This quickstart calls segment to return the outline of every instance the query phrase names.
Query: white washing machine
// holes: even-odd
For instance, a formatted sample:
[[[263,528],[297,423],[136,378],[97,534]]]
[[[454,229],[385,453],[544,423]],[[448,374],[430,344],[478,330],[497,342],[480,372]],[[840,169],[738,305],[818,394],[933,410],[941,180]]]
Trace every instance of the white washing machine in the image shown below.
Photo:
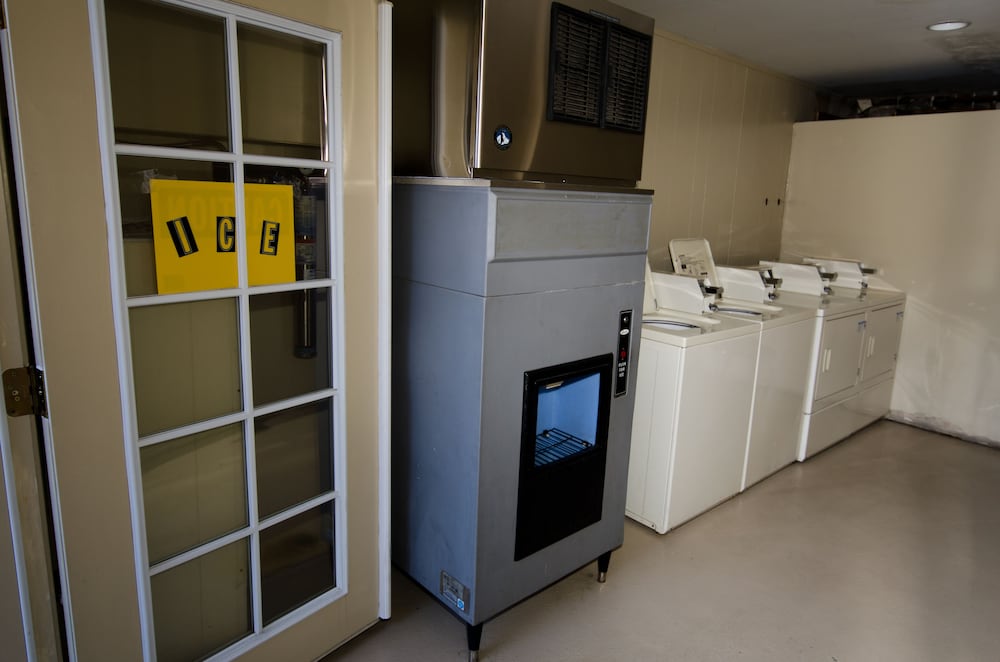
[[[670,302],[669,287],[678,285],[700,293],[698,280],[670,274],[649,274],[639,353],[626,506],[626,515],[662,534],[738,493],[742,482],[747,431],[749,424],[760,331],[758,323],[701,314],[697,309],[677,310],[661,306]],[[666,295],[658,308],[658,299]]]
[[[803,461],[887,414],[890,406],[896,359],[905,306],[905,293],[861,287],[833,287],[840,275],[826,265],[761,262],[782,282],[776,303],[812,308],[815,312],[813,343],[809,361],[810,372],[802,408],[803,414],[799,437],[798,460]],[[847,283],[867,283],[852,272],[843,280]]]
[[[746,442],[741,491],[796,461],[798,454],[803,403],[810,376],[810,359],[815,331],[815,309],[787,304],[775,305],[769,296],[767,276],[759,270],[716,266],[723,295],[716,315],[754,320],[761,328],[750,423]],[[739,298],[728,296],[733,291]]]

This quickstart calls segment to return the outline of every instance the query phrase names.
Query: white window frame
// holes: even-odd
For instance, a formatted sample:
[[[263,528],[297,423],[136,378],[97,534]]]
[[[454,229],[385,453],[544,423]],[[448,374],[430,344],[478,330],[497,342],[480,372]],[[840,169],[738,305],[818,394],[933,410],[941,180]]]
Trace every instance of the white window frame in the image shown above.
[[[160,0],[156,2],[224,18],[226,25],[230,138],[229,152],[115,144],[103,0],[88,0],[98,106],[98,118],[107,215],[114,314],[117,338],[126,458],[144,658],[156,660],[150,577],[237,540],[248,538],[250,550],[252,617],[251,634],[212,656],[210,660],[229,659],[254,647],[348,594],[346,420],[344,362],[343,231],[343,178],[341,76],[341,33],[291,21],[260,11],[215,0]],[[167,295],[127,297],[116,157],[123,155],[229,163],[233,170],[236,210],[244,210],[244,165],[256,164],[327,170],[328,251],[331,266],[330,277],[278,285],[248,287],[245,241],[238,241],[238,288]],[[238,302],[242,390],[242,412],[160,433],[138,437],[129,330],[129,310],[137,307],[235,297]],[[236,422],[243,424],[248,518],[248,526],[150,567],[145,534],[140,448]],[[243,147],[237,35],[237,24],[251,25],[325,43],[327,121],[325,127],[325,152],[320,159],[286,158],[244,154]],[[255,408],[250,362],[249,299],[251,295],[310,289],[327,290],[330,297],[331,387]],[[330,400],[333,419],[333,490],[263,519],[257,516],[254,418],[322,399]],[[259,530],[331,501],[334,514],[335,588],[264,626],[261,611]],[[245,213],[237,213],[236,237],[245,237]]]

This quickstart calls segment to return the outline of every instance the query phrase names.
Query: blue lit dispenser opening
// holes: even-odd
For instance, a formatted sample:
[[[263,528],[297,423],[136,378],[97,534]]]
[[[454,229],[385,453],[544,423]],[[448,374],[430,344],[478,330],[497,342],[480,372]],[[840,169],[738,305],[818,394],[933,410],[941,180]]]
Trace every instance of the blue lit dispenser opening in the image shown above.
[[[541,387],[538,396],[534,466],[540,466],[567,458],[592,448],[596,440],[601,379],[600,374],[595,373],[588,376],[554,381]]]
[[[515,548],[515,561],[524,558],[577,532],[601,519],[607,451],[614,356],[607,354],[525,372]]]

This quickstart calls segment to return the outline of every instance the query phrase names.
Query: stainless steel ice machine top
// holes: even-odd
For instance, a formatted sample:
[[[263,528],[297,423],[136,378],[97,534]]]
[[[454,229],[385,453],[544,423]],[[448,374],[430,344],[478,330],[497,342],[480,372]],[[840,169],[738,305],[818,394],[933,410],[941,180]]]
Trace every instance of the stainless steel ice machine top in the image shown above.
[[[632,339],[633,314],[641,314],[651,195],[641,191],[604,192],[529,188],[483,180],[430,178],[394,184],[393,291],[393,562],[468,625],[470,649],[476,651],[483,622],[601,556],[601,572],[624,536],[625,497],[638,341]]]
[[[604,0],[411,0],[396,3],[394,11],[394,107],[393,158],[395,175],[496,178],[571,183],[634,186],[640,177],[652,50],[653,20]]]

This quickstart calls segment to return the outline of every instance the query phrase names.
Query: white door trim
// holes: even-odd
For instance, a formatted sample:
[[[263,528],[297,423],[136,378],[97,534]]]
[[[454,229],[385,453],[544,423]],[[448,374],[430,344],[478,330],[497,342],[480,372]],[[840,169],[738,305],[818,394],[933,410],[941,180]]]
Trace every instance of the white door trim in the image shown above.
[[[391,213],[392,123],[392,3],[384,0],[378,5],[379,19],[378,144],[378,251],[379,271],[378,294],[378,394],[379,546],[379,619],[389,619],[391,614],[391,587],[390,564],[391,534],[390,524],[391,498],[390,478],[391,466],[391,393],[390,386],[391,368]]]
[[[7,523],[0,524],[0,545],[10,545],[9,555],[13,562],[14,577],[17,586],[19,619],[22,625],[22,641],[5,641],[4,656],[10,655],[11,662],[23,660],[27,662],[35,662],[36,658],[28,579],[24,558],[24,549],[20,523],[20,517],[14,483],[13,461],[10,450],[10,434],[5,413],[0,416],[0,518],[6,512]],[[7,550],[0,550],[0,559],[7,556]],[[0,574],[7,574],[8,567],[0,567]],[[5,613],[3,620],[9,618]],[[0,362],[0,370],[4,369]]]
[[[94,74],[103,186],[110,240],[118,230],[113,224],[117,216],[117,205],[110,202],[117,199],[117,172],[114,152],[105,147],[113,142],[113,122],[111,114],[110,86],[104,61],[104,46],[106,39],[103,0],[88,0],[88,12],[90,24],[92,67]],[[156,660],[153,641],[152,602],[145,576],[148,563],[145,541],[136,531],[145,531],[144,511],[140,500],[129,498],[129,507],[133,528],[133,557],[136,587],[140,608],[138,616],[144,659]],[[134,386],[131,356],[123,341],[116,343],[122,406],[123,447],[127,479],[131,493],[141,476],[138,445],[131,442],[138,436],[136,423],[128,406]],[[114,325],[119,334],[128,329],[125,282],[121,259],[116,250],[118,243],[114,241],[109,251],[110,284],[113,290],[111,299]]]

